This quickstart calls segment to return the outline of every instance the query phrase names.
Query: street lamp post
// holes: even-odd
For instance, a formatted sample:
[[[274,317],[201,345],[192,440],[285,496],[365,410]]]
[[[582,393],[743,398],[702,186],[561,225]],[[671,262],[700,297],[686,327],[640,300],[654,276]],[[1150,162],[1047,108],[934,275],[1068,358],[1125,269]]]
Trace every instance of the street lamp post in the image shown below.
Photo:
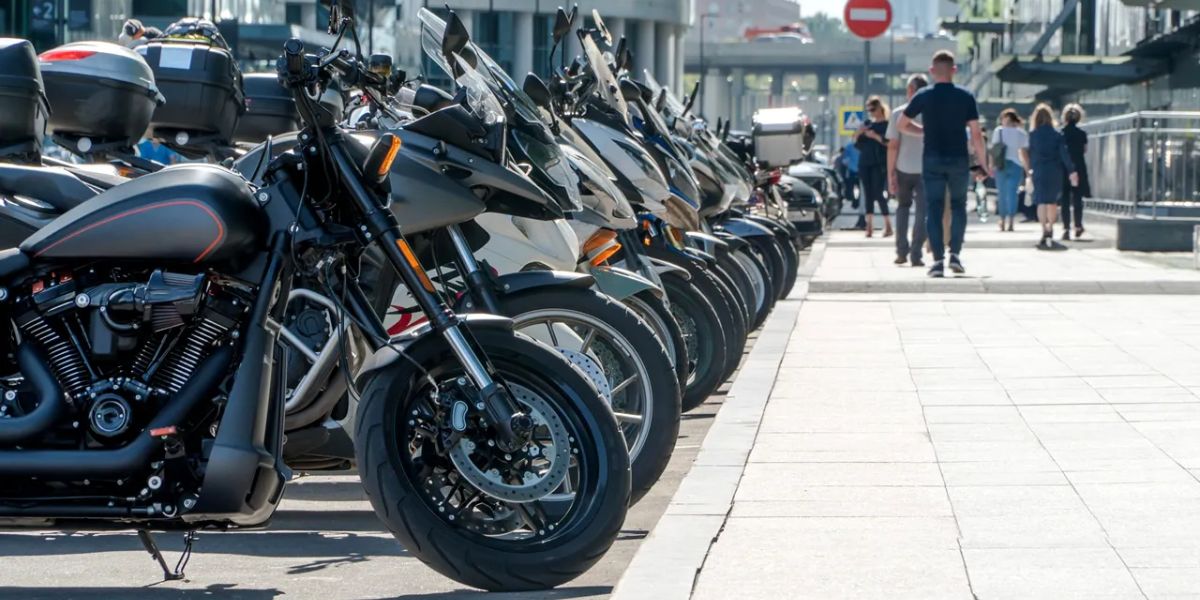
[[[696,104],[699,108],[699,113],[704,111],[703,97],[705,92],[705,80],[707,73],[707,68],[705,58],[705,34],[706,20],[709,18],[719,16],[715,11],[702,13],[699,17],[700,34],[699,39],[699,63],[700,69],[699,80],[699,86]]]

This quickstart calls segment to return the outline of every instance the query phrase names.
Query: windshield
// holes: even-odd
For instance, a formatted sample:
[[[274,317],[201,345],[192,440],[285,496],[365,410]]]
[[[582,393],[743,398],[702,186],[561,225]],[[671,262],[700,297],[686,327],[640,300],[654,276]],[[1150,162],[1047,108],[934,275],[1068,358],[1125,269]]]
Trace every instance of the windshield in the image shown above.
[[[675,96],[670,90],[667,90],[665,105],[666,109],[674,116],[682,116],[684,112],[684,106]],[[643,71],[646,85],[650,88],[653,93],[655,103],[659,95],[664,88],[653,76],[648,69]]]
[[[598,48],[593,38],[589,35],[583,37],[581,41],[588,63],[589,67],[596,79],[596,87],[603,101],[609,106],[616,110],[627,123],[629,122],[628,108],[623,98],[619,93],[618,82],[602,52]]]
[[[563,205],[564,210],[573,211],[582,209],[578,177],[571,168],[535,104],[488,54],[471,41],[468,46],[476,58],[479,69],[472,67],[456,54],[461,73],[456,81],[466,87],[469,100],[474,95],[486,95],[491,101],[486,103],[503,113],[502,98],[521,118],[520,127],[509,127],[509,138],[524,160],[529,160],[533,178],[546,186],[557,188],[549,190]],[[423,7],[418,14],[422,28],[422,48],[425,54],[448,75],[454,76],[441,52],[441,42],[446,26],[445,21]]]
[[[489,87],[486,80],[460,56],[455,55],[454,59],[457,63],[460,74],[456,77],[446,57],[441,53],[442,39],[445,28],[445,23],[428,11],[422,10],[419,16],[421,23],[421,44],[423,52],[448,75],[454,78],[457,84],[464,89],[468,104],[467,108],[488,127],[504,123],[504,113],[502,105]]]

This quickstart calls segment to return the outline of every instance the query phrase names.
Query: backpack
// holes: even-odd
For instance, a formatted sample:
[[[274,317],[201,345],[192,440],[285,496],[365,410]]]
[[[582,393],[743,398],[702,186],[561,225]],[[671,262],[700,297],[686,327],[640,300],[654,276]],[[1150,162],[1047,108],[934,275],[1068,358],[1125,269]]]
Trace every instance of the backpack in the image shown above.
[[[1004,168],[1007,154],[1007,146],[1003,140],[1003,127],[996,129],[997,138],[988,150],[989,156],[996,169]]]

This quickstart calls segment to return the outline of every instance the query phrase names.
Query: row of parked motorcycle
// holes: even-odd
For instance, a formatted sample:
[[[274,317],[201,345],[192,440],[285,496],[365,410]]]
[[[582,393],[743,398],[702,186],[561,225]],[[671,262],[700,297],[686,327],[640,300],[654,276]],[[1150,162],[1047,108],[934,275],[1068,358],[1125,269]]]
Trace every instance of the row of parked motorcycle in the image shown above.
[[[730,135],[728,123],[711,129],[691,110],[696,94],[681,100],[647,73],[635,74],[626,41],[613,39],[599,16],[558,10],[549,81],[528,74],[519,86],[471,37],[456,14],[420,11],[421,41],[430,72],[413,81],[384,55],[362,56],[349,3],[338,3],[329,14],[333,48],[307,48],[296,38],[286,42],[274,73],[244,75],[212,24],[188,18],[135,49],[103,42],[73,43],[36,55],[26,40],[0,40],[0,155],[0,308],[6,333],[0,363],[0,520],[6,525],[136,529],[169,578],[173,577],[148,531],[262,526],[296,474],[356,469],[377,516],[410,553],[455,581],[490,590],[537,590],[570,581],[599,560],[614,542],[628,508],[651,489],[672,457],[682,413],[698,407],[736,370],[752,333],[793,286],[805,237],[789,220],[778,171],[759,168],[752,139]],[[146,135],[194,161],[165,167],[133,151]],[[73,157],[62,161],[42,153],[46,134]],[[567,36],[577,37],[582,55],[568,58],[560,51]]]

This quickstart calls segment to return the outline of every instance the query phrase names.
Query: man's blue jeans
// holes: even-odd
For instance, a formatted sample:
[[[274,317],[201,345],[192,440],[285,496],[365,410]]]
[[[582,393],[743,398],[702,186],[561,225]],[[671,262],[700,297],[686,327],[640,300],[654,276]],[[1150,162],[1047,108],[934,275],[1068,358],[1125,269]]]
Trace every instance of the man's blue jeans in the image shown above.
[[[951,210],[951,226],[950,253],[957,255],[961,253],[966,227],[966,199],[970,176],[969,162],[967,158],[937,157],[926,156],[923,161],[923,169],[922,173],[927,203],[927,225],[928,237],[935,260],[940,261],[944,259],[945,244],[942,220],[948,191]]]

